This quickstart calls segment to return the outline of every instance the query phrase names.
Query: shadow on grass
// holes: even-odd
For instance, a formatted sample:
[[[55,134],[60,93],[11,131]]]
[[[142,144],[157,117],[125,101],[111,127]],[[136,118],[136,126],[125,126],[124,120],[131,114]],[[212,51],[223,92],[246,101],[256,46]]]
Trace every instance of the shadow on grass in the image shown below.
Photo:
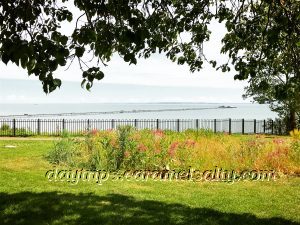
[[[286,224],[300,225],[281,218],[260,219],[251,214],[243,214],[225,213],[207,208],[193,208],[180,204],[169,204],[157,201],[139,200],[124,195],[112,194],[104,196],[99,196],[92,194],[80,194],[78,195],[66,193],[50,192],[38,193],[24,192],[14,194],[0,193],[0,224],[4,225],[19,224],[28,224],[32,225],[37,224],[78,224],[82,225],[93,224],[111,224],[116,225],[120,224],[129,225],[137,224],[144,225],[165,224],[163,225],[173,224],[188,225],[192,224],[211,225],[221,224],[228,225],[236,224],[251,225],[259,224],[272,225],[288,225]]]

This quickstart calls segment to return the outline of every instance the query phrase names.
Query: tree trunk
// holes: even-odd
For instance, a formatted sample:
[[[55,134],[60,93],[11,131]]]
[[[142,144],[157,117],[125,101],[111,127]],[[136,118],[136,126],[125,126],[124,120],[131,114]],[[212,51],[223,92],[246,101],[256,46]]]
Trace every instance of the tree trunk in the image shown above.
[[[290,110],[289,123],[289,127],[288,125],[289,131],[291,131],[295,129],[296,129],[296,123],[297,125],[296,120],[296,112],[294,110]]]

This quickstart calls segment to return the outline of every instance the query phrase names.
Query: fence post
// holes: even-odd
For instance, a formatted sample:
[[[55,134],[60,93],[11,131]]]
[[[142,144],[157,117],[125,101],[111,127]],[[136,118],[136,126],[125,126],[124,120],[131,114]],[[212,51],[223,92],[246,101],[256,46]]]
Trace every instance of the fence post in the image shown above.
[[[281,135],[282,133],[281,124],[281,120],[278,120],[278,134]]]
[[[266,121],[264,119],[263,124],[264,135],[266,132]]]
[[[16,119],[13,119],[13,136],[16,136]]]
[[[90,131],[90,120],[88,118],[87,123],[87,130]]]
[[[177,119],[177,130],[179,133],[180,129],[180,121],[181,120]]]
[[[66,131],[65,130],[65,119],[63,119],[62,122],[62,132]]]
[[[156,122],[156,128],[158,131],[159,127],[159,119],[157,119]]]
[[[134,126],[137,130],[138,126],[138,122],[136,118],[134,121]]]
[[[113,118],[111,121],[111,126],[114,131],[115,128],[115,122]]]
[[[254,134],[256,134],[256,119],[254,119]]]
[[[231,134],[231,118],[229,118],[229,134]]]
[[[38,119],[37,122],[37,132],[39,136],[41,132],[41,126],[40,128],[41,123],[40,125],[40,119]]]
[[[217,131],[216,126],[216,119],[214,119],[214,133],[218,132]]]
[[[245,121],[246,120],[242,119],[242,134],[246,133],[245,132]]]
[[[199,119],[196,119],[196,129],[199,130]]]

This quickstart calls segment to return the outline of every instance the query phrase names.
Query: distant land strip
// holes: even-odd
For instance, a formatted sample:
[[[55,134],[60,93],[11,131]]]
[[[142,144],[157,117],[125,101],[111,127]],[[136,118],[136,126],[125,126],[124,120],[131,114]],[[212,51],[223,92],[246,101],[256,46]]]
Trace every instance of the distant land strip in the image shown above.
[[[201,108],[191,108],[163,109],[159,109],[135,110],[120,110],[116,111],[96,112],[83,112],[63,113],[43,114],[33,114],[13,115],[6,115],[0,116],[0,118],[22,117],[40,117],[59,116],[72,116],[91,115],[111,114],[134,113],[138,113],[157,112],[176,111],[186,111],[199,110],[216,109],[233,108],[237,108],[235,107],[227,107],[221,106],[221,107]]]

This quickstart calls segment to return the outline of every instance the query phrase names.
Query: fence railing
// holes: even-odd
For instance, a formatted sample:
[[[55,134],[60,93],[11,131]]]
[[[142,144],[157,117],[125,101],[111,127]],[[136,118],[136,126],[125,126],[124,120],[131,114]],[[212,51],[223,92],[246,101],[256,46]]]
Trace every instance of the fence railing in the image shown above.
[[[106,120],[92,120],[88,119],[82,120],[52,119],[0,119],[0,136],[23,136],[46,135],[57,136],[61,135],[63,131],[67,131],[72,134],[79,135],[87,131],[95,130],[105,130],[116,129],[120,126],[130,125],[138,129],[151,129],[155,130],[157,129],[166,130],[183,131],[188,129],[199,130],[201,129],[210,130],[214,132],[221,132],[247,134],[282,134],[285,132],[280,120],[264,120],[232,119],[178,119],[174,120],[158,119],[152,119],[116,120],[112,119]]]

